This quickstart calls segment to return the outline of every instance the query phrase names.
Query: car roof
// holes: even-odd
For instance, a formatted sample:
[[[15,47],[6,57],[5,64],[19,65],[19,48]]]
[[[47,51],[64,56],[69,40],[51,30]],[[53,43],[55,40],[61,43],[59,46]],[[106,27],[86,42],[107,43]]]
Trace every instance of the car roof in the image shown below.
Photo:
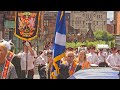
[[[120,79],[120,76],[118,75],[119,73],[119,71],[112,70],[112,68],[108,67],[94,67],[93,69],[93,67],[89,69],[80,70],[78,71],[68,78],[69,79]]]

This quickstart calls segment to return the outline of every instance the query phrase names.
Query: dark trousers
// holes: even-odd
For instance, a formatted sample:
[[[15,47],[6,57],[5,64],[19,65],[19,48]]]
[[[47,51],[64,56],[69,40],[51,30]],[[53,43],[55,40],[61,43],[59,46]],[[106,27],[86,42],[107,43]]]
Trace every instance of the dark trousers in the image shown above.
[[[38,68],[39,75],[41,75],[42,71],[41,73],[41,68],[45,66],[46,65],[39,65]]]
[[[28,79],[33,79],[34,71],[33,69],[29,70],[28,69],[28,73],[27,78],[26,77],[26,71],[24,70],[21,71],[21,79]]]

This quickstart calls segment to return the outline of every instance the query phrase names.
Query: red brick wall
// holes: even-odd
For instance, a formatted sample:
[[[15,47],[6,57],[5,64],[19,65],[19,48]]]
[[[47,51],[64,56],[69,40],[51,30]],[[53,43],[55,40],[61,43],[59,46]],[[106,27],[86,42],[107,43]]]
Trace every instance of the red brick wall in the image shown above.
[[[120,10],[117,14],[117,30],[116,34],[120,34]]]
[[[110,24],[107,24],[107,31],[111,34],[115,33],[114,32],[114,26]]]

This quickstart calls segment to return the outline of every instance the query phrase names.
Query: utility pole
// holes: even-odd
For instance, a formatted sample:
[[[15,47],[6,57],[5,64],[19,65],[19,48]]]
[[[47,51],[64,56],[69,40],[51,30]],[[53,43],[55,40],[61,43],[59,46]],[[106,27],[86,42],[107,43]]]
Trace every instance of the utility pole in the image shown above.
[[[44,48],[44,42],[43,44],[44,40],[43,42],[44,36],[44,11],[41,11],[41,27],[42,39],[41,37],[43,45],[43,50]]]

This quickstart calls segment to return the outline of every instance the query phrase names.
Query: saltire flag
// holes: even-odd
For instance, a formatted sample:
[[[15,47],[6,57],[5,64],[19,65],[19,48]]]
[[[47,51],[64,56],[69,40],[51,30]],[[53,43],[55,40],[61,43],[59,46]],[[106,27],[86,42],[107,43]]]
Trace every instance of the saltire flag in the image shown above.
[[[58,13],[56,21],[56,25],[54,39],[53,55],[53,64],[52,73],[52,77],[53,79],[57,79],[57,77],[60,72],[59,73],[59,68],[61,60],[65,55],[66,40],[66,22],[65,11],[58,11]]]
[[[17,11],[15,14],[15,30],[14,35],[19,38],[23,40],[31,40],[37,37],[38,33],[39,18],[39,11]]]

